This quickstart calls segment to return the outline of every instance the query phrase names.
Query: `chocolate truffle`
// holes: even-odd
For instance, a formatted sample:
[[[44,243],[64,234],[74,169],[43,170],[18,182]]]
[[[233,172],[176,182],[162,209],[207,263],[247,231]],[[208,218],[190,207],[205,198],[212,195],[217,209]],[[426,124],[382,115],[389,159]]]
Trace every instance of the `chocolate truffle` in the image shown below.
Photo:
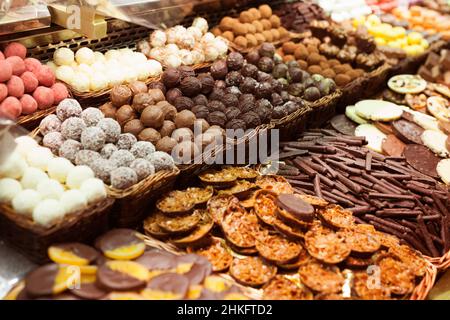
[[[155,171],[166,170],[171,170],[175,167],[175,163],[172,157],[168,154],[164,152],[158,151],[156,151],[146,158],[155,167]]]
[[[164,115],[160,108],[155,106],[151,106],[146,108],[142,112],[140,120],[144,126],[153,128],[158,129],[163,125],[164,119]]]
[[[65,99],[59,103],[56,109],[56,114],[58,117],[62,122],[71,117],[80,117],[82,110],[82,109],[79,103],[74,99]]]
[[[185,96],[191,97],[195,96],[201,92],[202,86],[201,81],[195,77],[193,76],[184,77],[180,84],[180,89]]]
[[[226,76],[225,81],[227,86],[239,86],[242,82],[244,78],[239,71],[230,71]]]
[[[109,159],[112,154],[119,149],[112,143],[106,143],[102,149],[101,148],[100,154],[103,158],[108,159]]]
[[[142,122],[138,119],[134,119],[125,123],[123,130],[124,133],[130,133],[136,136],[137,137],[141,131],[145,129],[145,127]]]
[[[226,123],[226,128],[229,129],[236,130],[240,129],[245,130],[246,128],[246,124],[244,120],[240,119],[232,119]]]
[[[152,89],[160,89],[165,95],[167,91],[167,90],[165,86],[162,82],[158,81],[159,82],[153,82],[149,84],[148,88],[149,90]]]
[[[171,88],[173,89],[168,90],[166,94],[166,98],[169,103],[174,104],[177,98],[182,96],[183,95],[180,89],[176,88]]]
[[[161,135],[156,129],[152,128],[144,128],[146,129],[142,130],[138,136],[138,139],[141,141],[146,141],[151,143],[154,145],[161,139]]]
[[[122,126],[127,122],[131,120],[136,119],[136,113],[134,109],[129,105],[124,105],[117,109],[116,115],[116,119],[121,126]]]
[[[247,129],[248,128],[255,128],[261,124],[261,122],[259,116],[255,112],[251,111],[249,111],[241,116],[241,118],[244,122],[245,121]]]
[[[115,119],[116,117],[117,108],[113,106],[111,102],[106,102],[108,103],[104,103],[103,105],[99,107],[100,111],[104,114],[105,117]]]
[[[161,101],[165,101],[166,100],[163,92],[159,89],[150,89],[149,88],[148,93],[154,102],[151,104],[155,104]]]
[[[227,60],[227,65],[230,70],[232,70],[237,71],[241,69],[244,64],[244,57],[238,52],[232,52],[228,55]]]
[[[258,50],[251,50],[246,56],[246,61],[251,65],[257,65],[257,64],[261,57],[259,54]],[[244,67],[245,69],[245,66]]]
[[[90,167],[93,162],[101,157],[99,153],[95,151],[91,150],[81,150],[77,152],[75,159],[75,164],[78,165],[85,165]]]
[[[127,166],[129,166],[131,163],[135,158],[131,152],[127,150],[121,149],[114,152],[109,159],[116,167]]]
[[[239,108],[242,112],[246,112],[254,109],[256,101],[255,97],[251,94],[249,94],[245,93],[247,94],[242,94],[239,98],[239,102],[238,106]]]
[[[208,116],[209,112],[209,110],[207,106],[203,105],[196,105],[190,110],[195,114],[196,118],[205,118]]]
[[[111,183],[112,187],[119,189],[124,189],[128,188],[132,186],[138,182],[138,178],[136,173],[133,169],[126,167],[121,167],[114,169],[111,173]]]
[[[156,145],[156,150],[168,153],[169,155],[176,144],[177,146],[177,141],[174,139],[168,136],[165,136],[158,141]]]
[[[131,163],[130,168],[134,170],[135,171],[137,175],[138,181],[140,181],[151,175],[155,173],[155,169],[153,165],[148,161],[140,158],[141,159],[136,159]]]
[[[224,127],[226,123],[227,119],[226,115],[223,112],[219,111],[214,111],[209,114],[207,120],[209,124],[213,125],[217,125],[221,127]]]
[[[135,111],[139,113],[142,113],[145,108],[149,106],[154,105],[154,101],[152,97],[149,93],[140,93],[136,95],[135,95],[133,99],[132,106]]]
[[[137,141],[136,137],[132,134],[128,133],[124,133],[119,135],[116,146],[120,149],[128,150],[131,149],[132,145],[134,145]]]
[[[229,107],[225,112],[225,114],[227,118],[228,121],[236,118],[239,117],[239,116],[241,113],[240,109],[236,107]]]
[[[48,148],[54,153],[57,153],[59,149],[62,145],[64,141],[64,139],[61,134],[60,132],[54,131],[46,134],[43,139],[43,145]]]
[[[171,153],[178,163],[185,163],[183,164],[191,163],[192,161],[200,152],[199,148],[192,142],[190,141],[184,141],[182,142],[177,144],[173,149]]]
[[[118,122],[113,119],[109,118],[105,118],[101,120],[100,120],[97,125],[100,129],[102,129],[106,136],[105,138],[105,142],[108,143],[115,143],[119,137],[119,136],[121,132],[121,128]]]
[[[178,113],[175,117],[174,122],[177,128],[188,128],[192,129],[195,121],[196,119],[195,114],[189,110],[182,110],[182,111]]]
[[[202,105],[206,106],[208,103],[208,99],[205,95],[201,94],[199,94],[192,99],[195,105]]]
[[[96,151],[100,150],[104,146],[106,138],[106,135],[102,129],[98,127],[87,127],[82,131],[81,136],[81,142],[83,146],[84,149],[92,150]]]
[[[271,73],[273,70],[274,66],[274,62],[271,58],[265,57],[263,57],[259,60],[258,64],[258,68],[262,71],[267,73]]]
[[[171,137],[176,140],[177,143],[187,140],[192,141],[194,137],[192,130],[188,128],[180,128],[173,131]]]
[[[111,182],[111,173],[116,167],[110,160],[102,158],[96,158],[90,165],[90,167],[94,173],[97,178],[101,179],[104,183],[109,185]]]
[[[110,94],[110,98],[112,103],[115,107],[119,107],[126,104],[130,104],[133,93],[131,89],[128,86],[124,85],[119,85],[113,87]]]
[[[273,58],[273,57],[275,53],[275,48],[273,44],[266,42],[262,44],[259,49],[258,52],[261,57],[264,57]]]
[[[86,125],[82,119],[77,117],[73,117],[66,119],[61,125],[61,133],[65,139],[69,139],[80,140],[81,135],[82,131],[86,128]]]
[[[194,102],[190,98],[182,96],[176,99],[174,105],[179,113],[180,112],[183,110],[189,110],[194,106]]]
[[[166,87],[167,88],[171,88],[176,87],[179,83],[181,79],[181,75],[180,71],[174,68],[168,68],[167,70],[163,72],[161,80]]]
[[[214,87],[209,96],[209,100],[216,100],[221,101],[223,98],[225,94],[225,93],[224,89],[216,87]]]
[[[219,111],[224,113],[227,108],[223,102],[216,100],[214,100],[209,102],[207,108],[208,106],[209,112]]]
[[[52,114],[47,116],[40,122],[39,129],[40,134],[44,136],[49,133],[52,132],[57,132],[61,130],[61,121],[56,115]]]
[[[81,143],[75,140],[71,139],[67,139],[61,146],[58,153],[60,157],[61,157],[65,158],[69,160],[73,163],[75,162],[76,155],[78,151],[82,149],[82,147]]]
[[[218,60],[213,63],[210,68],[210,72],[212,77],[217,80],[224,79],[227,73],[228,73],[228,69],[227,64],[225,60]]]
[[[176,128],[175,124],[172,121],[168,120],[164,120],[163,124],[159,131],[161,137],[170,136],[171,136],[172,133]]]
[[[209,74],[207,74],[203,73],[205,74],[201,74],[197,77],[201,82],[202,86],[201,93],[206,95],[210,93],[214,87],[215,86],[215,82],[213,77]]]
[[[129,84],[129,88],[130,88],[134,96],[135,95],[139,93],[144,93],[148,91],[147,86],[144,82],[140,81],[134,81]]]
[[[175,117],[177,113],[177,108],[176,108],[168,102],[166,101],[161,101],[157,103],[156,106],[161,109],[161,110],[164,115],[164,120],[173,120]]]
[[[255,92],[258,84],[256,80],[250,77],[246,77],[243,81],[239,87],[240,91],[243,93],[251,93]]]
[[[130,151],[134,156],[136,158],[144,158],[146,157],[153,152],[155,152],[155,147],[151,142],[145,141],[138,141],[131,147]]]
[[[81,116],[81,117],[88,127],[95,126],[97,125],[99,121],[103,119],[104,117],[103,113],[98,109],[96,108],[90,107],[82,111]]]

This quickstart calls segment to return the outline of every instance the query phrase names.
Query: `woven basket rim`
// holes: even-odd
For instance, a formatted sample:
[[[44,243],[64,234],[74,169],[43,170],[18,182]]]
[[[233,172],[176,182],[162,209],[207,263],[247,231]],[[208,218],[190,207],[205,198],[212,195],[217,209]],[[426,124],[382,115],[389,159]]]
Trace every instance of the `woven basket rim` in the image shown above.
[[[108,197],[90,205],[85,209],[68,214],[58,221],[49,227],[45,227],[37,224],[29,216],[16,213],[10,205],[0,204],[0,214],[17,225],[41,237],[57,232],[62,229],[70,227],[79,221],[88,217],[94,215],[107,209],[113,205],[115,201],[114,199]]]

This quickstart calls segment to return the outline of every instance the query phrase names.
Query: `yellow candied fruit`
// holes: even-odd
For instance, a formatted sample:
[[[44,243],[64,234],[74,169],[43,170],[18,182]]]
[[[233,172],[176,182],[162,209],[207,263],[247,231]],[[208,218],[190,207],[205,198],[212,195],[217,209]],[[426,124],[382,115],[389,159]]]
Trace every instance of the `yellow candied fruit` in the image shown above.
[[[208,276],[204,281],[204,287],[214,292],[222,292],[228,289],[230,287],[229,286],[223,278],[216,276]]]
[[[140,243],[133,244],[128,246],[125,246],[111,250],[105,251],[104,254],[107,257],[111,259],[118,260],[132,260],[137,258],[143,254],[146,248],[145,243],[140,242]]]
[[[190,286],[187,295],[187,299],[192,299],[194,300],[199,298],[203,288],[201,285],[192,285],[194,286]]]
[[[64,250],[57,247],[49,247],[48,251],[48,255],[50,259],[54,262],[58,264],[62,264],[80,266],[88,265],[90,261],[86,260],[88,259],[82,258],[69,251]]]
[[[428,49],[429,47],[429,43],[426,39],[422,39],[421,44],[420,44],[424,49]]]
[[[375,37],[375,39],[374,39],[376,44],[380,46],[383,46],[387,44],[386,40],[383,38],[379,37]]]
[[[109,261],[106,263],[107,267],[114,271],[120,272],[128,275],[135,278],[143,281],[147,281],[149,278],[149,273],[148,269],[141,265],[135,262],[131,261],[122,261],[118,260],[116,261]]]
[[[225,294],[224,300],[248,300],[250,299],[246,296],[240,293],[230,293],[226,295]]]
[[[389,47],[401,49],[402,48],[401,43],[402,42],[400,42],[396,40],[397,41],[392,41],[388,42],[388,45]]]
[[[71,266],[60,266],[54,282],[53,287],[53,294],[58,294],[63,292],[76,283],[81,281],[81,273],[79,269],[75,267]]]
[[[407,35],[408,42],[411,46],[412,45],[420,44],[423,38],[421,34],[417,32],[412,32]]]
[[[402,27],[395,27],[391,30],[394,32],[396,38],[401,38],[405,36],[406,32],[406,30]]]
[[[177,265],[176,269],[176,273],[181,274],[188,273],[186,272],[190,271],[193,265],[193,263],[184,263]]]
[[[111,292],[108,296],[109,299],[112,300],[144,300],[144,297],[134,292]]]
[[[176,300],[184,298],[178,294],[172,293],[173,292],[168,292],[157,290],[147,289],[145,289],[141,291],[141,295],[146,299],[151,300]]]
[[[367,22],[373,25],[377,25],[381,24],[381,20],[380,19],[377,15],[372,14],[367,17]]]

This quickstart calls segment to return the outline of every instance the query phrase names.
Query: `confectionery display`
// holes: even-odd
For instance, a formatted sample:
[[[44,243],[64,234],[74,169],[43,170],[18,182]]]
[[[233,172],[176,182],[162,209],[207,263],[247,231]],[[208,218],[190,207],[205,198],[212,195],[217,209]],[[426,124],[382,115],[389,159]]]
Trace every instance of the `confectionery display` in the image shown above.
[[[65,158],[54,156],[49,148],[39,146],[37,142],[28,136],[22,136],[16,139],[16,149],[0,167],[0,204],[11,207],[15,213],[33,221],[38,225],[49,228],[63,220],[67,215],[79,213],[93,204],[106,198],[106,189],[102,181],[96,178],[93,171],[85,165],[74,165]]]
[[[55,73],[51,68],[32,57],[27,57],[27,48],[21,44],[16,42],[11,42],[5,47],[4,52],[0,51],[0,116],[14,120],[21,116],[31,115],[36,112],[50,108],[69,96],[69,92],[65,85],[55,82]]]
[[[180,66],[188,66],[197,65],[214,61],[225,57],[228,51],[228,44],[217,34],[208,32],[209,28],[208,23],[204,18],[197,17],[188,28],[180,25],[164,30],[157,30],[150,34],[149,38],[141,41],[137,45],[138,50],[149,58],[154,59],[166,66],[176,68]]]
[[[62,243],[49,247],[48,252],[51,262],[39,267],[27,274],[23,281],[10,292],[5,299],[12,300],[175,300],[185,299],[194,300],[249,300],[240,288],[223,278],[212,274],[212,266],[204,257],[194,254],[178,255],[146,246],[140,234],[130,229],[113,229],[97,238],[93,247],[80,243]],[[76,284],[69,266],[77,266],[81,269],[80,284]]]
[[[404,245],[400,245],[397,238],[378,231],[370,224],[358,224],[351,211],[347,210],[320,197],[294,193],[295,187],[279,176],[260,176],[255,170],[239,167],[229,167],[221,170],[207,171],[198,176],[204,187],[193,187],[183,190],[172,191],[159,199],[156,205],[157,210],[144,223],[144,230],[148,234],[205,257],[211,262],[213,271],[226,272],[236,281],[245,286],[261,288],[263,299],[297,299],[302,300],[325,299],[331,294],[337,299],[388,299],[400,295],[408,295],[413,291],[415,278],[424,276],[426,264],[420,254]],[[359,269],[373,263],[381,268],[383,289],[371,289],[366,285],[367,274]],[[342,292],[342,286],[348,276],[354,277],[354,295]],[[402,275],[398,279],[393,270],[402,270]],[[212,234],[213,224],[221,231]]]
[[[119,122],[111,118],[106,118],[99,109],[91,107],[83,110],[78,102],[73,99],[65,99],[57,106],[56,113],[46,117],[40,122],[39,131],[43,138],[42,143],[54,153],[68,160],[72,163],[87,169],[86,173],[102,180],[105,184],[117,189],[126,189],[132,186],[158,171],[163,170],[170,170],[176,165],[171,155],[162,151],[156,151],[155,145],[148,141],[138,141],[134,134],[127,132],[122,132]],[[84,172],[78,176],[84,177]]]
[[[85,14],[76,32],[65,28],[59,13],[62,3],[50,10],[52,28],[26,30],[0,37],[0,256],[0,299],[13,300],[419,300],[448,298],[450,257],[450,9],[449,1],[357,0],[208,1],[155,1],[108,3],[108,10],[120,6],[120,15],[109,16],[92,1],[80,1],[84,14],[98,8],[101,15]],[[28,12],[20,0],[15,2],[18,12]]]
[[[97,92],[110,88],[115,85],[130,83],[137,80],[144,81],[150,78],[159,76],[162,71],[162,66],[158,61],[151,59],[147,60],[145,55],[127,48],[115,50],[109,50],[104,53],[98,51],[94,51],[87,47],[83,47],[74,52],[68,48],[59,48],[54,52],[53,59],[50,63],[55,72],[56,78],[68,84],[72,88],[78,92],[82,93]]]
[[[281,21],[280,17],[273,13],[272,9],[267,3],[256,8],[253,8],[240,12],[239,15],[234,17],[228,16],[222,18],[218,27],[212,30],[213,33],[224,38],[233,43],[238,47],[244,49],[249,48],[253,48],[264,42],[278,42],[282,40],[288,39],[290,35],[287,29],[281,25]]]

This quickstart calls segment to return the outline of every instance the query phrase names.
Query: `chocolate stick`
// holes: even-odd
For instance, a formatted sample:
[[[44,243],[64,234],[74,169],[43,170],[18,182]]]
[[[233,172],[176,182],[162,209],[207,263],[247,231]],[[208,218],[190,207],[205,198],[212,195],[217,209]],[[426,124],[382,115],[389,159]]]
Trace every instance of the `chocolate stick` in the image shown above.
[[[333,178],[336,178],[337,176],[337,174],[335,170],[333,169],[327,164],[318,157],[319,156],[314,155],[310,157],[314,160],[312,161],[314,161],[318,163],[328,171]]]
[[[419,229],[424,237],[425,243],[429,251],[431,252],[433,258],[439,256],[439,253],[434,245],[432,240],[429,234],[425,224],[422,216],[420,214],[417,218]]]
[[[371,171],[372,163],[372,155],[371,153],[367,153],[366,155],[365,164],[365,170],[370,172]]]
[[[322,197],[322,193],[320,185],[320,178],[318,174],[316,174],[316,176],[314,178],[314,189],[316,196],[320,197],[320,198]]]

